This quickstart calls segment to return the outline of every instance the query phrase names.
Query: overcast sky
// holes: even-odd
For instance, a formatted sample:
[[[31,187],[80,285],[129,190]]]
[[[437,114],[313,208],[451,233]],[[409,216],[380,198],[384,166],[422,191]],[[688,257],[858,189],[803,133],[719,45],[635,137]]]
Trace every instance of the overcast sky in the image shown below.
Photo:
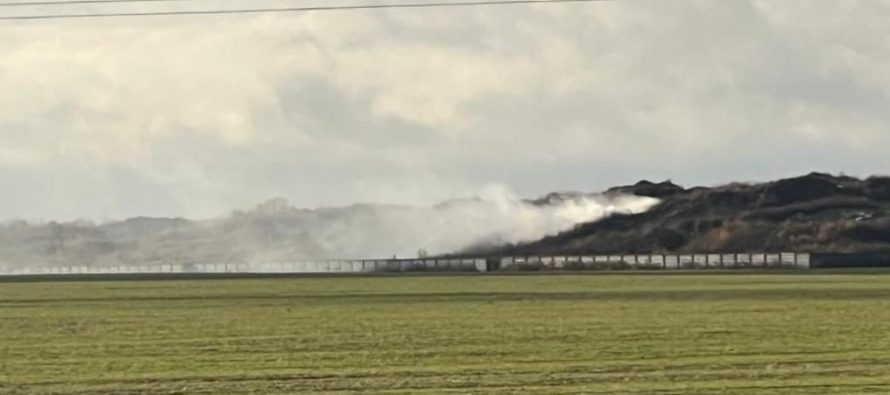
[[[827,1],[628,0],[602,3],[246,15],[0,22],[0,218],[105,220],[135,215],[213,217],[278,195],[306,208],[366,201],[421,204],[470,194],[503,184],[520,196],[532,197],[556,190],[598,191],[611,185],[670,178],[686,185],[769,179],[817,170],[862,175],[889,173],[890,1]],[[198,1],[182,5],[0,9],[3,15],[72,11],[173,9],[290,5],[294,2]]]

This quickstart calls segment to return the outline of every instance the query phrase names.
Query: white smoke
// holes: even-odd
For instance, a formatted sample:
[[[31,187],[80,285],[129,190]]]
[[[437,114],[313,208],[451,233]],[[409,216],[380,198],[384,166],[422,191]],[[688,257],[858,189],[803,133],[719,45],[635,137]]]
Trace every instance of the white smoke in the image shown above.
[[[658,203],[659,199],[626,195],[552,194],[545,200],[534,202],[521,200],[504,188],[488,188],[477,198],[450,201],[430,207],[386,206],[355,206],[328,210],[330,215],[320,216],[312,223],[313,232],[308,232],[324,250],[336,257],[414,257],[421,248],[431,254],[452,253],[476,245],[492,245],[533,241],[571,228],[577,224],[594,221],[616,213],[641,213]]]
[[[449,201],[433,206],[362,204],[343,207],[308,209],[294,208],[283,199],[272,199],[251,210],[234,213],[223,219],[195,221],[164,218],[137,218],[98,225],[83,222],[32,224],[22,221],[0,225],[0,265],[29,266],[91,266],[190,263],[250,262],[281,262],[305,259],[367,259],[399,257],[406,258],[416,257],[422,249],[431,255],[453,253],[475,246],[490,246],[536,240],[615,213],[640,213],[658,203],[657,199],[624,195],[590,195],[575,193],[552,194],[537,201],[521,200],[504,188],[493,187],[483,191],[479,197]]]

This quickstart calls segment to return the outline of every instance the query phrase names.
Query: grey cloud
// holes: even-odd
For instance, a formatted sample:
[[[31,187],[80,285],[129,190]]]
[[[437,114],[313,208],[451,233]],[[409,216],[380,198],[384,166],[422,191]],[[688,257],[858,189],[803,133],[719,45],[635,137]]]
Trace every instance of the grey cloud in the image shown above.
[[[557,189],[596,190],[642,178],[669,178],[688,184],[763,179],[816,170],[861,174],[880,173],[890,164],[880,148],[890,142],[886,118],[890,45],[874,38],[890,34],[888,2],[720,1],[679,0],[436,10],[264,15],[254,16],[17,23],[0,25],[0,185],[0,218],[119,218],[138,214],[210,217],[275,196],[285,196],[299,206],[339,205],[362,201],[422,204],[471,195],[491,184],[506,184],[526,197]]]

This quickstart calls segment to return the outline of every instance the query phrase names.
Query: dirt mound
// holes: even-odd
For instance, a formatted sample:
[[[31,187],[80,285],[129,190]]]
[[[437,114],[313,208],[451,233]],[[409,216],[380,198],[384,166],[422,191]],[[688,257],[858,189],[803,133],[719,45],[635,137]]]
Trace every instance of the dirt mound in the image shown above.
[[[605,193],[620,194],[634,194],[632,195],[660,198],[664,198],[685,192],[685,189],[675,184],[669,180],[659,183],[654,183],[647,180],[643,180],[631,186],[624,186],[611,188]]]
[[[821,173],[812,173],[807,175],[758,184],[731,184],[712,188],[700,187],[686,189],[669,181],[658,183],[643,181],[633,185],[612,188],[606,193],[623,193],[660,198],[662,202],[647,212],[631,215],[616,215],[596,222],[581,224],[568,231],[530,243],[465,251],[474,254],[520,255],[545,254],[684,252],[742,252],[772,250],[786,250],[820,252],[877,252],[890,251],[890,177],[872,177],[864,180]]]

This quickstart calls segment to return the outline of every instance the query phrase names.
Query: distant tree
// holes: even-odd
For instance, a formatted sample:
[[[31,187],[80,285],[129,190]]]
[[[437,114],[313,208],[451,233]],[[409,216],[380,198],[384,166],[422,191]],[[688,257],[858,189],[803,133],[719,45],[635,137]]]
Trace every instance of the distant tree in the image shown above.
[[[291,210],[291,206],[287,199],[280,197],[276,197],[278,198],[273,198],[261,203],[255,207],[255,211],[259,214],[275,214],[287,212]]]
[[[418,258],[427,258],[429,255],[427,250],[423,248],[422,248],[418,250],[417,253]]]
[[[60,255],[64,249],[65,239],[63,225],[62,225],[54,221],[49,223],[49,231],[48,246],[47,250],[50,256],[55,256]]]

